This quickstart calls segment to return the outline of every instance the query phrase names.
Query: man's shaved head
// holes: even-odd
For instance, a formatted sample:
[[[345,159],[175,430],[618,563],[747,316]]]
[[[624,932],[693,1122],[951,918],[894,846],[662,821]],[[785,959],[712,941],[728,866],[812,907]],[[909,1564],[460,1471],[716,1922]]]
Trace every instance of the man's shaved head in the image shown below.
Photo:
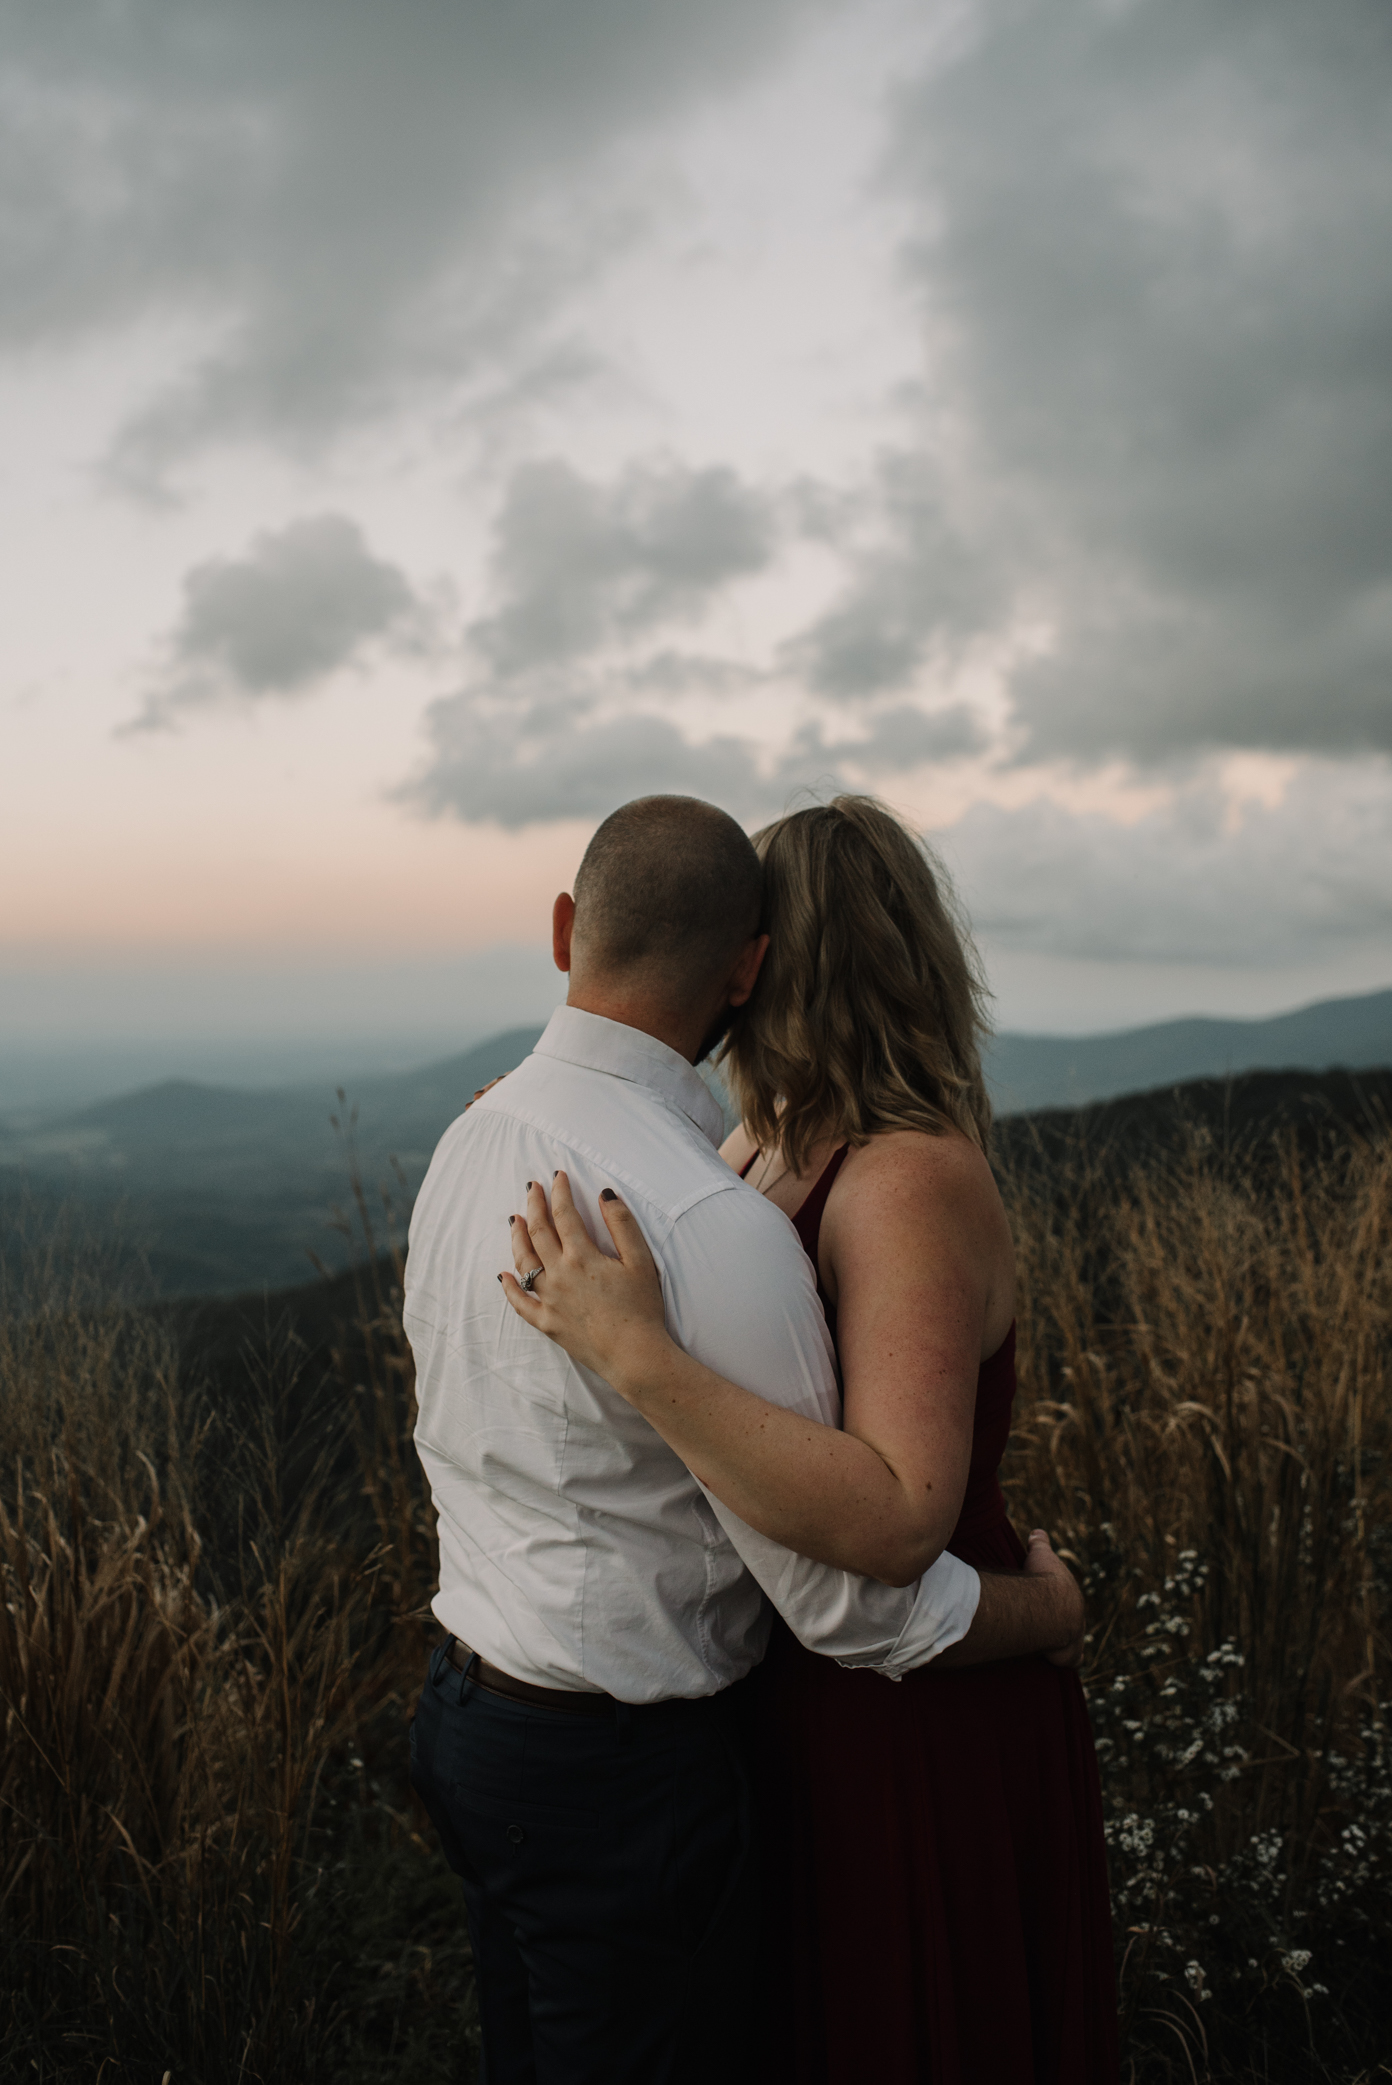
[[[684,796],[665,795],[640,798],[619,808],[599,827],[585,853],[575,880],[574,953],[587,976],[633,979],[674,998],[702,990],[758,931],[761,907],[762,869],[751,841],[734,819],[710,803]]]

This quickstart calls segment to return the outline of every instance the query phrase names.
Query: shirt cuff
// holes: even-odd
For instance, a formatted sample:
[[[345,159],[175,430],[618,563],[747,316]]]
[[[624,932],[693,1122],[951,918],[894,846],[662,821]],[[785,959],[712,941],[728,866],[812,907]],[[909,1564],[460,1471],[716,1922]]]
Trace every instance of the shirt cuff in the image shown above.
[[[981,1581],[977,1571],[946,1550],[922,1577],[907,1622],[887,1658],[877,1662],[877,1669],[897,1681],[907,1672],[927,1664],[966,1635],[975,1616],[981,1593]]]

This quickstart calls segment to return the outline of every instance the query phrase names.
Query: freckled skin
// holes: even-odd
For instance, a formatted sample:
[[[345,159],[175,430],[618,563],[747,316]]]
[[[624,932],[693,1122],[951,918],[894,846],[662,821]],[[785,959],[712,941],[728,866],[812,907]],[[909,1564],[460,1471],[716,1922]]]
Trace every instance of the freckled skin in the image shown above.
[[[969,1459],[976,1367],[960,1321],[915,1380],[872,1381],[857,1405],[886,1436],[919,1414],[957,1462],[936,1503],[919,1494],[869,1442],[843,1431],[813,1425],[716,1375],[677,1347],[666,1332],[659,1275],[636,1223],[618,1200],[600,1202],[618,1257],[601,1255],[576,1214],[564,1172],[554,1182],[554,1213],[539,1187],[530,1191],[526,1218],[512,1228],[515,1275],[502,1277],[511,1308],[606,1380],[644,1414],[693,1471],[750,1524],[803,1554],[897,1584],[911,1584],[941,1550],[942,1540],[923,1530],[955,1526]],[[939,1666],[959,1666],[1039,1652],[1066,1666],[1081,1662],[1085,1622],[1081,1593],[1041,1529],[1030,1534],[1024,1573],[981,1574],[978,1610],[966,1636],[937,1656]],[[854,1222],[854,1199],[844,1200],[854,1247],[840,1268],[842,1303],[857,1280],[891,1263]],[[971,1293],[959,1267],[971,1227],[949,1224],[938,1272],[953,1294]],[[999,1261],[1012,1279],[978,1288],[989,1342],[993,1312],[1011,1308],[1014,1269]],[[539,1262],[546,1274],[538,1292],[525,1294],[516,1277]],[[914,1267],[890,1267],[914,1310]],[[916,1354],[900,1332],[891,1334],[886,1350]]]
[[[959,1514],[970,1460],[976,1380],[981,1361],[1006,1335],[1014,1310],[1014,1248],[988,1165],[964,1136],[901,1132],[878,1137],[848,1155],[830,1194],[822,1224],[821,1277],[838,1310],[838,1344],[843,1372],[844,1432],[818,1427],[705,1370],[673,1345],[662,1322],[660,1283],[631,1218],[618,1200],[601,1205],[620,1255],[617,1263],[597,1253],[574,1212],[563,1175],[555,1183],[555,1225],[539,1187],[530,1191],[526,1219],[512,1231],[516,1267],[557,1260],[525,1314],[647,1413],[667,1441],[741,1517],[798,1552],[901,1585],[913,1582],[940,1554]],[[766,1164],[750,1176],[788,1214],[795,1210],[833,1151],[828,1142],[799,1179]],[[738,1131],[723,1154],[738,1167],[750,1149]]]
[[[899,1475],[909,1496],[932,1502],[933,1532],[942,1516],[955,1525],[969,1461],[977,1371],[1005,1338],[1015,1313],[1014,1252],[1007,1219],[989,1166],[977,1147],[956,1131],[940,1137],[895,1131],[849,1151],[832,1188],[819,1231],[819,1275],[837,1311],[847,1431],[870,1444]],[[749,1177],[789,1216],[796,1212],[837,1147],[830,1139],[814,1149],[802,1174],[793,1175],[755,1157]],[[727,1141],[723,1155],[739,1171],[755,1153],[743,1126]]]

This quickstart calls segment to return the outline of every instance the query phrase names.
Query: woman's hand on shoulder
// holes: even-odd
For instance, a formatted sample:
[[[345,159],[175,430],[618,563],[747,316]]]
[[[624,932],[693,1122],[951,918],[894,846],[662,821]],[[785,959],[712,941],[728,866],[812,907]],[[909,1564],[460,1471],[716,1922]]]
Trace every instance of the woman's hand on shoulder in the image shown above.
[[[550,1207],[540,1182],[527,1183],[526,1213],[509,1219],[514,1272],[498,1276],[513,1312],[561,1347],[572,1360],[602,1377],[627,1400],[637,1402],[641,1388],[652,1382],[663,1346],[669,1348],[660,1273],[635,1218],[610,1188],[602,1191],[599,1205],[618,1257],[603,1254],[592,1240],[574,1203],[566,1173],[555,1173]],[[520,1279],[533,1270],[539,1270],[533,1288],[525,1290]]]

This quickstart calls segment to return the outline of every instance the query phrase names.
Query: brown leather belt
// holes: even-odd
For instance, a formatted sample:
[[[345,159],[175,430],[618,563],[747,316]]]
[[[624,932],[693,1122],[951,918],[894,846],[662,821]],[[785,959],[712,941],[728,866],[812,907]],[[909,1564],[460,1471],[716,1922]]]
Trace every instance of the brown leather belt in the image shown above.
[[[474,1654],[458,1638],[451,1638],[446,1653],[449,1663],[462,1674],[472,1664],[471,1677],[483,1690],[525,1705],[582,1716],[612,1716],[617,1705],[615,1698],[607,1694],[545,1688],[517,1679]]]

